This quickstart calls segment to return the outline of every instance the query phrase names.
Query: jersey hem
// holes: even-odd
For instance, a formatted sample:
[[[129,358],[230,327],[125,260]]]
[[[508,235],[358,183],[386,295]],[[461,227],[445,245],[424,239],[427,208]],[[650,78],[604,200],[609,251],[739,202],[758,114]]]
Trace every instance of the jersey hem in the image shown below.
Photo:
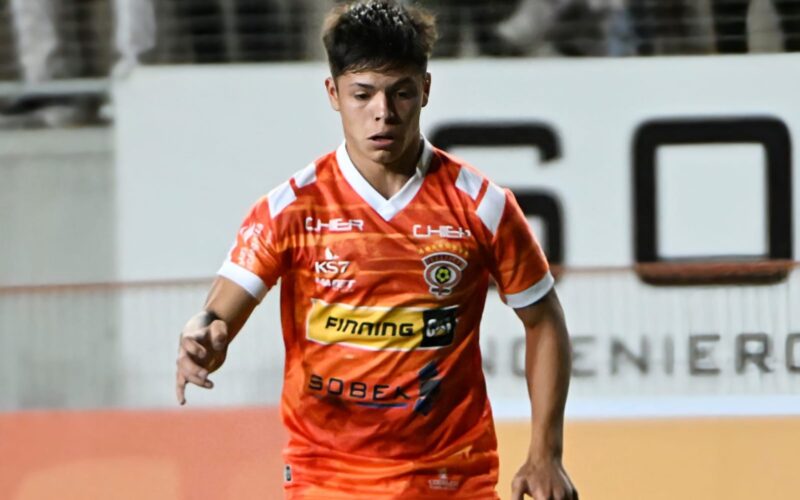
[[[554,287],[555,280],[551,272],[547,270],[547,273],[536,283],[527,289],[521,292],[513,294],[505,294],[505,303],[509,306],[515,309],[523,308],[540,300]]]
[[[373,493],[355,493],[351,491],[344,491],[340,492],[333,490],[323,493],[313,493],[309,494],[301,492],[295,492],[292,487],[284,486],[284,500],[347,500],[366,499],[375,500],[378,498],[385,500],[396,500],[413,498],[415,500],[440,500],[444,498],[452,498],[455,496],[462,500],[499,500],[500,498],[496,491],[489,493],[465,496],[462,492],[454,491],[444,490],[439,493],[426,493],[412,492],[410,497],[407,492],[387,496],[375,497]]]
[[[230,261],[226,261],[216,274],[232,281],[241,287],[249,294],[259,302],[263,299],[268,290],[262,279],[247,269]]]

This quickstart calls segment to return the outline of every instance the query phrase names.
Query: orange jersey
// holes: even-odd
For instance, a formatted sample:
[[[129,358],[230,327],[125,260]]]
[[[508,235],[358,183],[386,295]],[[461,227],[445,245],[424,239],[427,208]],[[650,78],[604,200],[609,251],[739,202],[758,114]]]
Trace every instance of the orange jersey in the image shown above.
[[[542,298],[554,285],[547,261],[512,194],[486,179],[472,167],[426,142],[414,176],[392,199],[385,199],[359,174],[343,146],[316,161],[259,200],[246,218],[220,275],[236,282],[259,300],[281,279],[281,318],[286,355],[281,414],[290,437],[285,452],[287,498],[495,498],[498,467],[494,429],[481,363],[479,325],[491,276],[496,282],[505,303],[518,309]]]

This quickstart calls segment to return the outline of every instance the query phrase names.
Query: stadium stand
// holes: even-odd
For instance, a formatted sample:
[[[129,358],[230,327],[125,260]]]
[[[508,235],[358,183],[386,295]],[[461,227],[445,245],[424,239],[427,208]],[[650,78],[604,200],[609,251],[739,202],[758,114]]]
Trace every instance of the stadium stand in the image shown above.
[[[0,127],[97,123],[97,113],[106,93],[103,81],[113,74],[123,74],[137,64],[189,64],[316,60],[323,56],[317,34],[322,18],[334,0],[98,0],[58,2],[54,0],[10,0],[0,5],[0,98],[5,99],[0,110]],[[535,57],[584,56],[603,57],[794,51],[800,49],[800,0],[570,0],[506,0],[499,2],[425,0],[421,3],[438,14],[440,26],[436,57]]]

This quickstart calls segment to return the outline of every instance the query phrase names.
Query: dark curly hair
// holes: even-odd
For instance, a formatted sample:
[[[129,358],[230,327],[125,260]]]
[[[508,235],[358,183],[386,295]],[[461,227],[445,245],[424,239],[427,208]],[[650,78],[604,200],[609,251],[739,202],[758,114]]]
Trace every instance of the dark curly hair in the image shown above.
[[[401,5],[391,0],[360,0],[355,2],[340,5],[334,8],[327,17],[323,29],[322,37],[327,54],[331,73],[334,78],[348,71],[377,70],[411,67],[425,73],[436,37],[435,19],[430,13],[418,7]]]

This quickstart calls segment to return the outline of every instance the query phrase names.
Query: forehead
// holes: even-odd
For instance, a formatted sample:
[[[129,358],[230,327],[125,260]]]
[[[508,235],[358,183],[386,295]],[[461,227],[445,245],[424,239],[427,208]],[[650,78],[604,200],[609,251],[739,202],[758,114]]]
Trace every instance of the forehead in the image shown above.
[[[419,83],[423,81],[425,74],[418,69],[414,68],[393,68],[388,69],[348,71],[338,76],[336,80],[339,85],[366,85],[376,87],[390,87],[397,84],[401,84],[406,82]]]

